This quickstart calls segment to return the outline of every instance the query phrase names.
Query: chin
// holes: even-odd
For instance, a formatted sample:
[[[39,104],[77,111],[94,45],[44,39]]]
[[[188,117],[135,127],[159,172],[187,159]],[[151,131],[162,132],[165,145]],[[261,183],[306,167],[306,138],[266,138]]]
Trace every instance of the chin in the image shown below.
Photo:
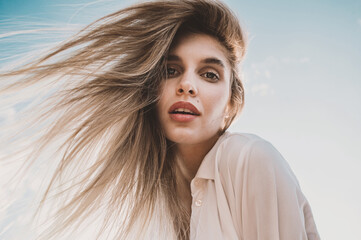
[[[215,133],[211,132],[208,133],[203,130],[201,131],[196,131],[192,129],[171,129],[173,130],[167,132],[166,137],[171,141],[177,144],[184,144],[189,145],[203,143],[208,141],[216,137],[216,136],[220,136],[218,131],[214,132]]]
[[[177,130],[173,129],[172,131],[168,131],[168,132],[166,135],[167,139],[175,143],[184,144],[192,144],[197,142],[197,135],[199,136],[199,135],[192,132],[185,130]]]

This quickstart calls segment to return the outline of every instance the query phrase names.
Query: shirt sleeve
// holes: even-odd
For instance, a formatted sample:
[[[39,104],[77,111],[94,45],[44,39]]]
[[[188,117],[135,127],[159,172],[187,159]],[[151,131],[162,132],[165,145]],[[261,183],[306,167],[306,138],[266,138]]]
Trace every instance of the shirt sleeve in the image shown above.
[[[269,143],[263,140],[256,140],[250,147],[243,166],[243,174],[241,210],[242,228],[243,239],[248,240],[320,240],[314,221],[309,203],[301,191],[300,187],[296,178],[288,164],[277,150]]]

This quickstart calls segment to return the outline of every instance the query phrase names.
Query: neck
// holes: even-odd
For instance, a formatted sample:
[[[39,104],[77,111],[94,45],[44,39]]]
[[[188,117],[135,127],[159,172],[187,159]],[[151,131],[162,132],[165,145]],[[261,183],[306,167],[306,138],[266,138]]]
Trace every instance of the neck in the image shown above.
[[[180,156],[181,163],[183,170],[183,174],[189,182],[194,178],[204,158],[214,145],[220,136],[216,135],[208,140],[200,143],[194,144],[178,144],[177,147],[177,151],[179,158]]]

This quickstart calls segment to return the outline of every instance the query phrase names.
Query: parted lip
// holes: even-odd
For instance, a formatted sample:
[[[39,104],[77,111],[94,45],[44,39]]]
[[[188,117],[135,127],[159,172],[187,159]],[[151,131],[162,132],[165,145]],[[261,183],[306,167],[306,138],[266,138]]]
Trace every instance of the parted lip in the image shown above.
[[[186,109],[190,111],[195,115],[200,115],[200,113],[198,109],[192,104],[190,102],[180,101],[175,103],[169,108],[168,114],[169,113],[174,113],[175,110],[181,108],[182,108]]]

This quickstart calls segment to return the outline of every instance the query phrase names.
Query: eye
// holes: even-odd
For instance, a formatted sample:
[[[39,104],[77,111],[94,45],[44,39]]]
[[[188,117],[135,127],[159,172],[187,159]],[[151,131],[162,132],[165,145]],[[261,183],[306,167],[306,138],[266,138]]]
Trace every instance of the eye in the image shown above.
[[[167,67],[167,78],[169,78],[176,77],[179,73],[175,68],[171,67]]]
[[[219,80],[219,75],[216,73],[208,71],[209,72],[206,72],[200,76],[207,78],[209,81],[216,82]]]

